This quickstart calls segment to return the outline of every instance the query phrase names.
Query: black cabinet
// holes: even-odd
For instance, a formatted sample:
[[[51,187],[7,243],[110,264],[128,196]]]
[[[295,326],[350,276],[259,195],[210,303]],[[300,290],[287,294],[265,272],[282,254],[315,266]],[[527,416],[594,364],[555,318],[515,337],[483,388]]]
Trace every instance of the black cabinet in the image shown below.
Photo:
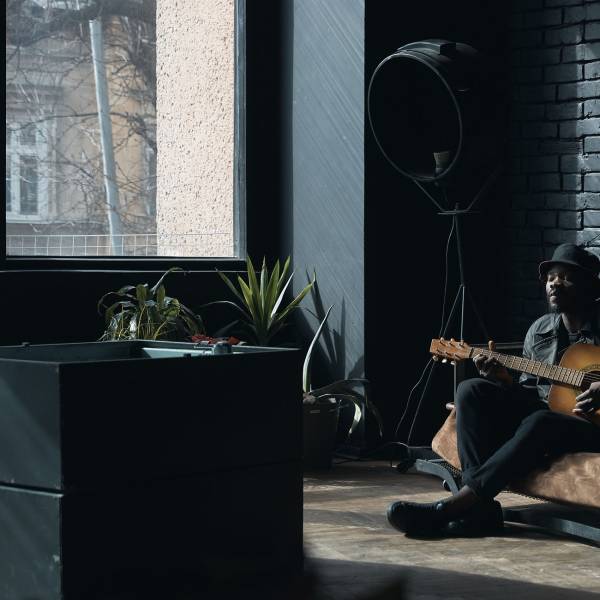
[[[0,348],[0,597],[7,600],[72,600],[128,588],[137,593],[159,579],[167,582],[171,592],[180,580],[199,589],[217,578],[299,569],[302,555],[301,356],[297,350],[241,347],[229,355],[214,356],[191,345],[138,341]]]

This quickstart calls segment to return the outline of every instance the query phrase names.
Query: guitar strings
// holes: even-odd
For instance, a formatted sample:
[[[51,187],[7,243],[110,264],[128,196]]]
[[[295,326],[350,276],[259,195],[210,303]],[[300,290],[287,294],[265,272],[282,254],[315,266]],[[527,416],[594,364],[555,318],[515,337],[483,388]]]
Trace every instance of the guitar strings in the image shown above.
[[[573,375],[583,373],[583,378],[582,382],[591,380],[592,383],[600,380],[600,372],[595,371],[593,372],[584,372],[580,370],[569,367],[564,367],[560,365],[551,365],[548,363],[540,363],[542,365],[542,369],[548,366],[552,369],[566,369],[568,373],[560,375],[563,377],[573,377]],[[482,354],[495,358],[494,353],[499,357],[503,357],[507,356],[500,353],[496,353],[483,348],[477,348],[478,352],[480,349]],[[523,357],[514,356],[510,356],[510,360],[520,361],[522,360],[539,363],[540,361],[532,361]],[[515,366],[503,365],[516,371],[525,372]],[[532,375],[536,375],[544,379],[549,379],[541,373],[531,373]]]

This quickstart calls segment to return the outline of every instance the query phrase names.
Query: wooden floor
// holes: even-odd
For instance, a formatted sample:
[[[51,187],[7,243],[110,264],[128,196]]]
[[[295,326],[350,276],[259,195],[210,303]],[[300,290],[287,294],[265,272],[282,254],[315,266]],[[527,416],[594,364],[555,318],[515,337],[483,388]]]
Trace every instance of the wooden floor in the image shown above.
[[[314,598],[329,600],[379,599],[408,600],[461,599],[494,600],[578,600],[600,598],[600,549],[592,545],[515,526],[508,526],[503,536],[473,539],[421,540],[409,539],[389,526],[385,516],[387,504],[398,499],[431,501],[447,495],[437,478],[418,474],[400,474],[384,462],[341,463],[330,470],[306,474],[304,491],[304,539],[308,570],[313,572],[318,582]],[[524,505],[535,501],[512,494],[501,494],[499,499],[503,505]]]

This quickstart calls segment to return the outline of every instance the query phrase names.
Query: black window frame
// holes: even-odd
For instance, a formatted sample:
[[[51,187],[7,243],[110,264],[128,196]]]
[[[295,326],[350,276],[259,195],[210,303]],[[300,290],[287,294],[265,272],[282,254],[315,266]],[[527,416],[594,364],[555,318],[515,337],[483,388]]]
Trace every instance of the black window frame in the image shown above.
[[[254,84],[247,82],[248,61],[258,63],[263,55],[255,50],[247,52],[248,38],[247,11],[251,9],[255,15],[251,17],[253,23],[264,21],[251,3],[244,0],[236,0],[234,5],[235,39],[235,71],[234,188],[234,224],[236,257],[200,257],[196,258],[166,257],[155,258],[137,257],[64,257],[6,256],[6,206],[3,198],[0,219],[0,271],[20,271],[161,272],[175,265],[192,272],[207,271],[217,269],[234,271],[245,270],[246,256],[250,256],[256,261],[263,256],[278,255],[279,245],[278,233],[272,229],[276,219],[269,217],[265,225],[265,216],[271,213],[272,205],[258,197],[251,204],[247,203],[247,125],[248,87],[252,88],[251,94],[262,95],[260,83]],[[258,39],[250,40],[251,47],[263,46],[260,36],[264,35],[263,27],[252,26],[251,36]],[[249,69],[255,72],[262,65],[256,64]],[[278,115],[278,107],[273,107],[273,112]],[[258,103],[263,104],[260,97]]]

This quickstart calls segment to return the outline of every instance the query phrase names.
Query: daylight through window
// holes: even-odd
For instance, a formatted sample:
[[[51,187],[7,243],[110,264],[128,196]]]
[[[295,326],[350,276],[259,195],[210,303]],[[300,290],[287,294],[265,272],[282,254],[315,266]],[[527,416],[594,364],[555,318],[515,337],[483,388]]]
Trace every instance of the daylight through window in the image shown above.
[[[235,54],[234,1],[182,0],[176,10],[169,0],[6,0],[6,174],[5,181],[6,247],[8,256],[233,257],[237,252],[234,206]]]

